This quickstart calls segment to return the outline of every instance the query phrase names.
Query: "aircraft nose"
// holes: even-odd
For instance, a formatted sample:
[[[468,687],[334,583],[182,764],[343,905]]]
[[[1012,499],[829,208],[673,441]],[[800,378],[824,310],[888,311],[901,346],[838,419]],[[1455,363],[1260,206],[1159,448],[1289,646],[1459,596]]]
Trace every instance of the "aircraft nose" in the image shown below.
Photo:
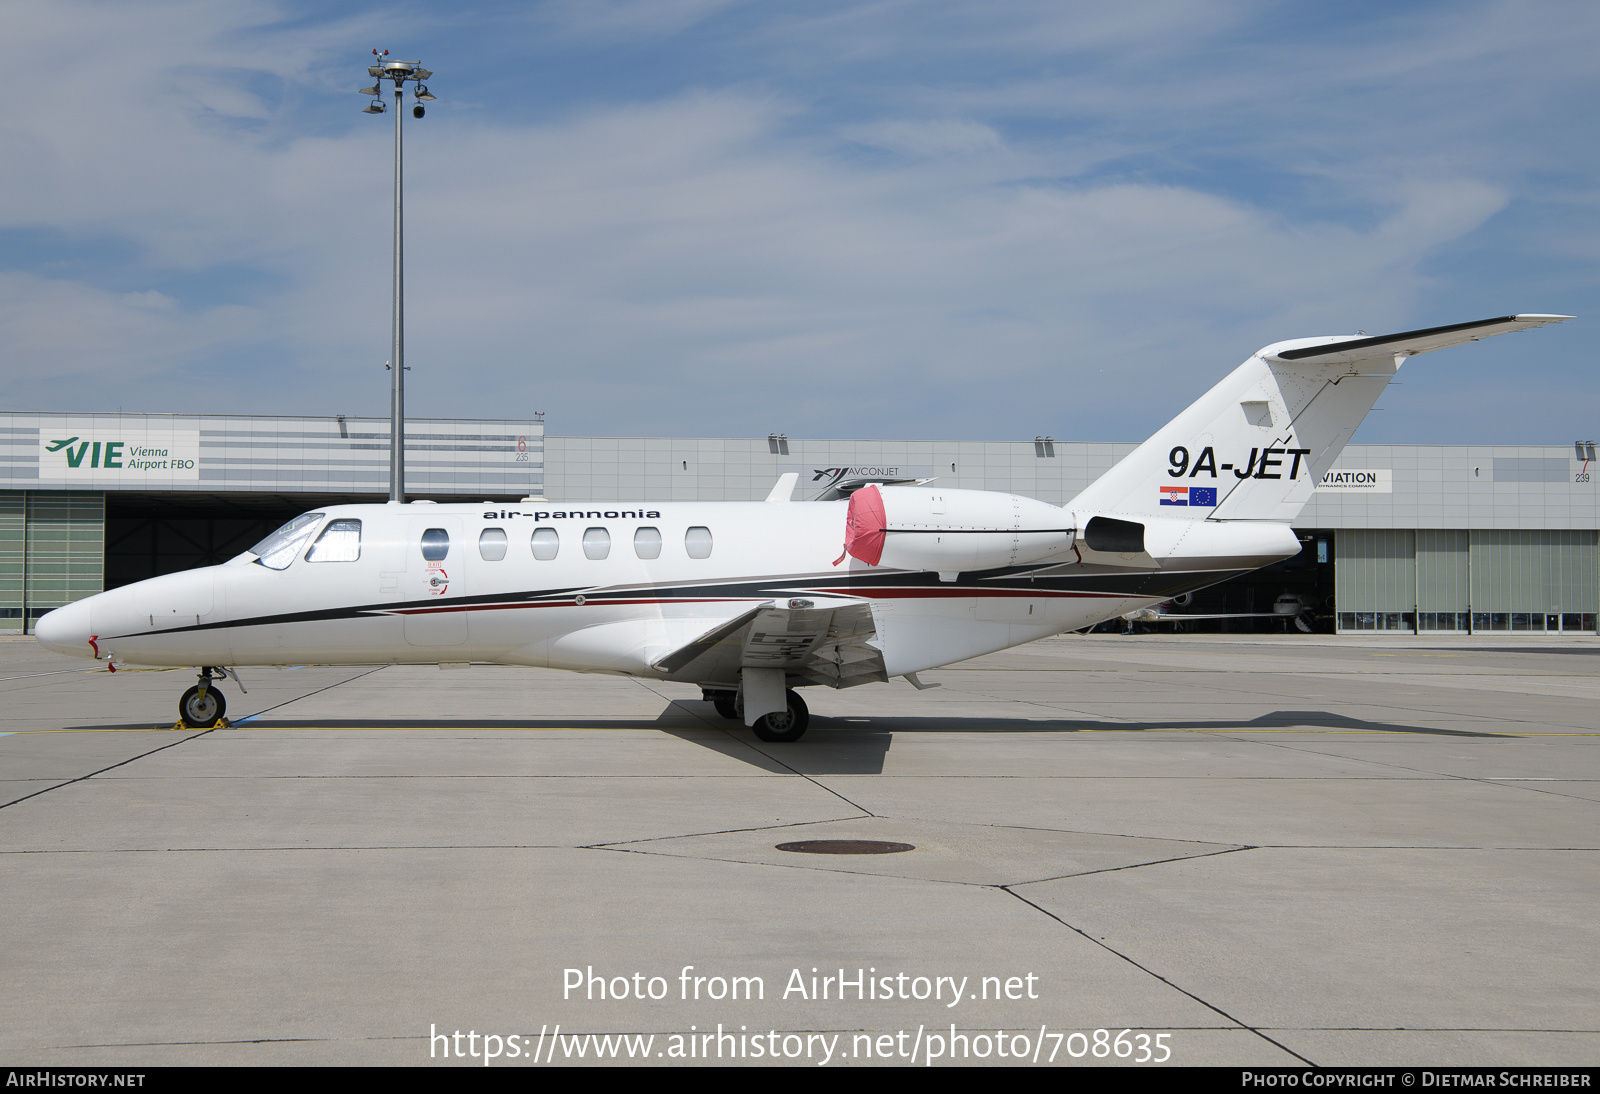
[[[35,627],[35,635],[41,644],[55,652],[91,659],[96,655],[89,643],[90,633],[90,607],[87,599],[74,602],[51,611],[38,620]]]

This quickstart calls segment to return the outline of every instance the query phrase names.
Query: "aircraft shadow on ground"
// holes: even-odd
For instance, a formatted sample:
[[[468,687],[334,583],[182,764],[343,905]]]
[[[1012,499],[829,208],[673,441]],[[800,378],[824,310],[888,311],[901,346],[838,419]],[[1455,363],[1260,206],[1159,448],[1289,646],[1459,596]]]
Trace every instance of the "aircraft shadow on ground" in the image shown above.
[[[742,727],[726,726],[722,732],[667,730],[671,735],[772,772],[789,770],[788,759],[803,764],[804,774],[880,774],[895,733],[987,733],[1006,734],[1110,731],[1128,732],[1260,730],[1306,728],[1313,729],[1417,734],[1449,737],[1492,738],[1515,736],[1511,734],[1402,725],[1354,718],[1325,711],[1277,711],[1247,720],[1212,720],[1113,722],[1078,719],[1014,721],[961,718],[884,717],[840,719],[813,717],[807,734],[799,743],[783,744],[763,743]]]
[[[1275,711],[1249,719],[1130,721],[1107,721],[1084,719],[1036,719],[1022,720],[920,717],[812,718],[809,732],[799,743],[779,744],[759,741],[750,730],[709,713],[702,716],[695,708],[701,705],[673,702],[655,718],[416,719],[287,719],[267,717],[238,724],[239,729],[281,730],[402,729],[458,731],[553,730],[655,730],[773,773],[794,773],[787,760],[802,761],[806,774],[880,774],[895,733],[972,733],[1017,734],[1090,732],[1235,731],[1298,729],[1416,734],[1452,738],[1505,738],[1517,734],[1414,726],[1355,718],[1326,711]],[[80,730],[146,730],[171,728],[142,723],[122,725],[90,725],[63,727]]]
[[[1249,719],[1172,719],[1141,721],[1030,718],[1024,722],[999,719],[875,717],[843,724],[835,720],[813,718],[810,730],[851,730],[988,733],[1016,733],[1208,731],[1294,729],[1338,730],[1433,735],[1449,737],[1494,738],[1516,735],[1507,733],[1425,727],[1361,719],[1326,711],[1288,711],[1275,711]]]
[[[890,732],[853,726],[846,732],[809,733],[801,741],[787,744],[763,742],[741,726],[713,732],[668,730],[669,734],[685,741],[773,773],[792,774],[881,774],[892,740]],[[792,767],[790,762],[803,764],[803,768]]]

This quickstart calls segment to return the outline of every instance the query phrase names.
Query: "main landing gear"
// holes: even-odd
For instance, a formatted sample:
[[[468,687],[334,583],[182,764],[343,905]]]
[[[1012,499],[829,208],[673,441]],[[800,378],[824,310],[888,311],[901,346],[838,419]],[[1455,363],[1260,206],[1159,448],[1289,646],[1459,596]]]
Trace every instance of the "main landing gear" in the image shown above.
[[[809,711],[804,701],[795,690],[786,690],[785,695],[788,707],[785,711],[768,713],[757,720],[752,728],[759,740],[770,742],[796,742],[804,733],[809,723]]]
[[[752,728],[759,740],[779,743],[796,741],[804,734],[809,722],[809,712],[806,704],[798,693],[790,689],[784,692],[788,706],[785,711],[769,713],[761,717]],[[720,716],[731,721],[743,722],[742,704],[736,691],[703,690],[703,698],[713,703]]]
[[[703,699],[712,702],[719,716],[729,720],[740,721],[737,699],[737,693],[733,691],[703,691]]]
[[[226,707],[225,697],[215,685],[221,677],[212,675],[218,671],[212,667],[203,667],[198,676],[198,683],[183,694],[179,704],[179,715],[181,723],[188,728],[207,729],[216,727],[222,722]]]

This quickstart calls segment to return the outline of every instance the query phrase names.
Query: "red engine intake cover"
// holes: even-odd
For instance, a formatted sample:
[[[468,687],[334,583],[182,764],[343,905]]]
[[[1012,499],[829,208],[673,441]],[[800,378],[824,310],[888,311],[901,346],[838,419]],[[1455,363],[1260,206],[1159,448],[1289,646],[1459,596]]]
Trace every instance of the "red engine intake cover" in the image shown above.
[[[870,485],[858,489],[851,495],[847,512],[844,546],[846,553],[872,566],[878,565],[883,552],[886,536],[886,519],[884,502],[876,486]]]

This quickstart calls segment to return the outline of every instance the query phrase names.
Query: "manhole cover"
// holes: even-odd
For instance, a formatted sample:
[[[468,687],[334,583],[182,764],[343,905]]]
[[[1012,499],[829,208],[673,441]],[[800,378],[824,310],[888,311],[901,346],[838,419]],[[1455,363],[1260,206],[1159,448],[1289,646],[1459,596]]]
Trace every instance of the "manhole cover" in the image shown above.
[[[814,854],[855,855],[888,854],[907,852],[914,850],[914,845],[896,842],[872,840],[807,840],[776,845],[776,849],[783,851]]]

